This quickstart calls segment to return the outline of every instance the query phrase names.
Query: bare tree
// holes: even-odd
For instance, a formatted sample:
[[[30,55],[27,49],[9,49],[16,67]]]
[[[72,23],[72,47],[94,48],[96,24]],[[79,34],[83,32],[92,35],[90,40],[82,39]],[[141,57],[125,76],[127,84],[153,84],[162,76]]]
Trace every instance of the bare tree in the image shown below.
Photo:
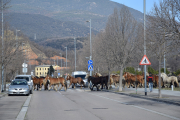
[[[112,41],[111,42],[112,49],[110,54],[114,55],[113,56],[113,59],[116,63],[120,70],[119,91],[122,91],[122,76],[124,67],[130,62],[133,56],[133,54],[136,50],[138,45],[138,33],[139,29],[137,21],[135,20],[129,11],[127,7],[123,6],[120,10],[114,9],[114,13],[111,15],[109,19],[105,31],[106,29],[106,38]]]
[[[180,19],[179,18],[178,6],[180,6],[176,4],[179,3],[179,0],[164,0],[164,1],[159,3],[159,7],[155,4],[154,3],[154,8],[150,15],[149,17],[148,15],[148,28],[147,32],[148,34],[151,38],[149,41],[148,45],[150,46],[152,54],[156,56],[157,56],[159,63],[159,76],[161,76],[161,63],[163,55],[167,54],[171,52],[176,49],[177,50],[179,50],[179,47],[177,47],[180,41],[180,31],[179,33],[180,25],[176,19]],[[162,97],[161,92],[161,86],[160,81],[161,83],[161,77],[159,77],[159,98],[161,98]],[[176,2],[173,2],[174,1]]]

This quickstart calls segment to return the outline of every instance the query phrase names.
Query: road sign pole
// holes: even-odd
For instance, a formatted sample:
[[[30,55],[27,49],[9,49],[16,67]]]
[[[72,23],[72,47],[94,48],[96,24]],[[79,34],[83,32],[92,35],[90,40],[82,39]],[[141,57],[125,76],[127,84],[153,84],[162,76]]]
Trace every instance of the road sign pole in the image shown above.
[[[92,76],[92,71],[90,71],[90,76]],[[90,59],[91,61],[91,57],[90,55]]]

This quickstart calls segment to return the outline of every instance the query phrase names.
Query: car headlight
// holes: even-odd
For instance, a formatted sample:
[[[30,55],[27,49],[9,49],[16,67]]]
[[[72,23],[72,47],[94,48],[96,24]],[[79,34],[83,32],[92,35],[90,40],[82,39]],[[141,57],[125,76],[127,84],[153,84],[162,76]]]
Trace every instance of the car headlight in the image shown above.
[[[14,90],[14,88],[9,88],[9,90]]]
[[[23,90],[28,90],[30,88],[23,88]]]

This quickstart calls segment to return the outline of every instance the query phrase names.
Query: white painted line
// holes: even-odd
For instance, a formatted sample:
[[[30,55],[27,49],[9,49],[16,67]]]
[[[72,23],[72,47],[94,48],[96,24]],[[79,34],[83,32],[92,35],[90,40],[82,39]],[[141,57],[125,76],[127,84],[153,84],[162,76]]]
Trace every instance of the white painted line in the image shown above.
[[[180,119],[169,115],[167,115],[163,113],[158,112],[148,109],[142,107],[131,105],[134,107],[144,110],[157,114],[170,118],[176,120],[180,120]]]
[[[141,107],[133,105],[128,105],[131,106],[132,106],[136,108],[148,111],[152,113],[153,113],[167,117],[175,120],[180,120],[180,118],[175,117],[162,113],[148,109]],[[90,93],[89,94],[103,98],[113,101],[118,102],[122,104],[128,104],[117,100],[116,100],[102,96],[97,95]]]
[[[24,118],[28,109],[29,104],[31,99],[31,95],[29,95],[24,104],[16,119],[17,120],[24,120]]]

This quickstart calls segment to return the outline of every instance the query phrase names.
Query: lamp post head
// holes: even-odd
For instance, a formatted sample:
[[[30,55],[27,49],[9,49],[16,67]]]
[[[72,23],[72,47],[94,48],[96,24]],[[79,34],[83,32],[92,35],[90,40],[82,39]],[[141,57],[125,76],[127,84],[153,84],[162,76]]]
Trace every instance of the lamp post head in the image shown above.
[[[91,18],[90,20],[85,21],[87,22],[91,22]]]
[[[16,29],[17,33],[18,32],[21,31]]]

